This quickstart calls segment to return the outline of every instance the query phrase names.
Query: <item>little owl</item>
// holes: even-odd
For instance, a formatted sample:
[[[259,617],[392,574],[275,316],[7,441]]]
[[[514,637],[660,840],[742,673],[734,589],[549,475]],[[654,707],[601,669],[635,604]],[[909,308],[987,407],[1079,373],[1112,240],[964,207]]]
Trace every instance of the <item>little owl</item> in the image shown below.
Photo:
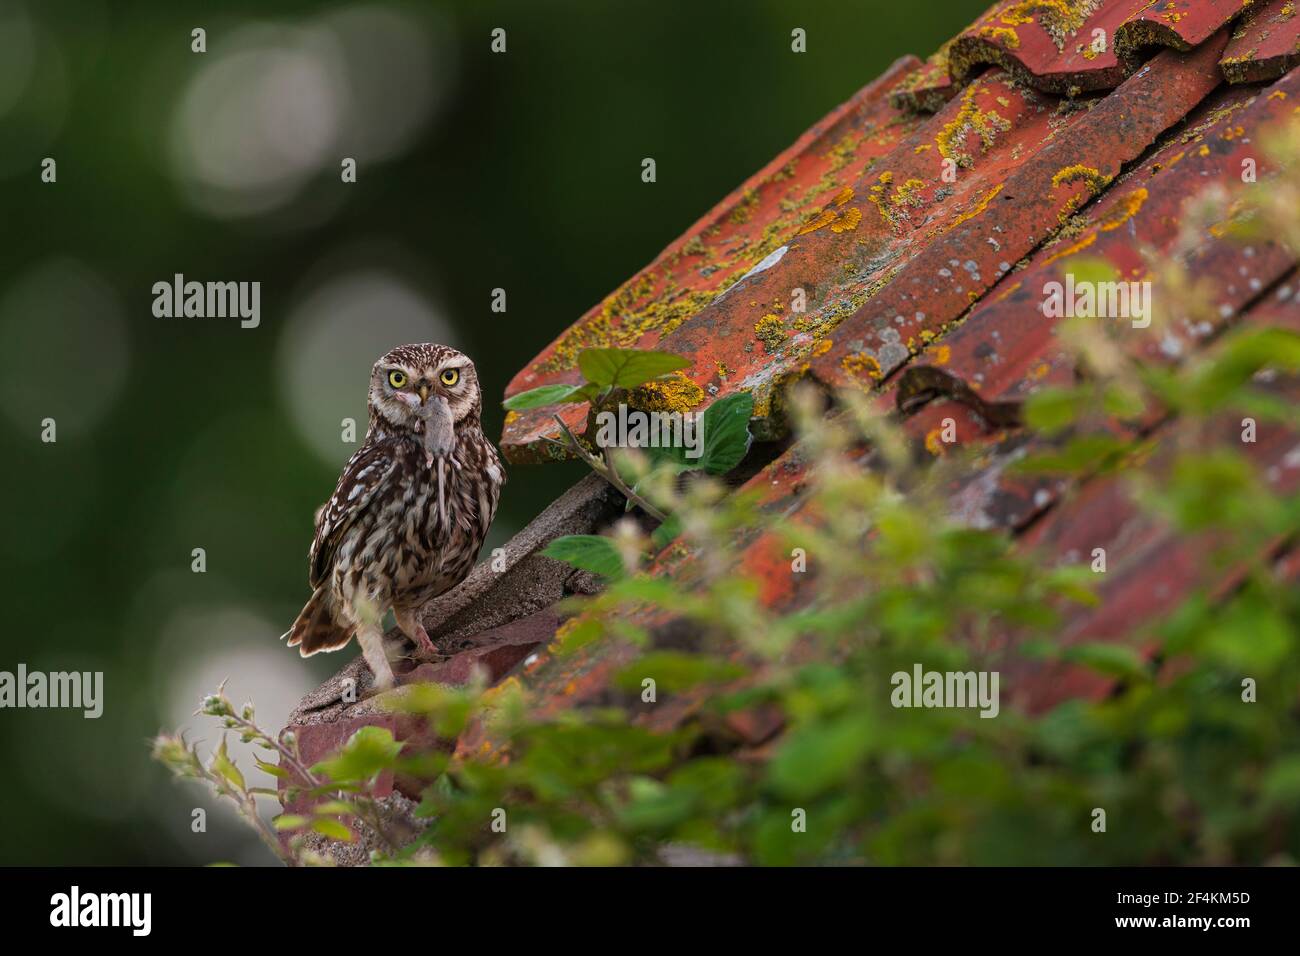
[[[504,478],[498,454],[480,430],[481,394],[473,362],[456,350],[438,344],[410,344],[392,349],[373,366],[368,393],[369,423],[365,441],[345,465],[333,495],[316,513],[308,579],[315,591],[287,634],[289,646],[298,646],[303,656],[343,648],[354,634],[380,688],[393,685],[393,674],[384,652],[380,621],[390,606],[401,631],[422,651],[433,650],[432,641],[417,617],[422,604],[460,583],[471,571],[495,513]]]

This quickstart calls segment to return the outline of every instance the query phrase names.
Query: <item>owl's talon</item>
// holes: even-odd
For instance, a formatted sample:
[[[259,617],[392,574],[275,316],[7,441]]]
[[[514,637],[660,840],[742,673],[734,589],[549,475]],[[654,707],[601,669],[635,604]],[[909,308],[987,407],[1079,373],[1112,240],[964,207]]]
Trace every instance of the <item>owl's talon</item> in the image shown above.
[[[395,610],[394,615],[399,628],[406,637],[415,645],[417,652],[417,657],[421,655],[429,655],[436,652],[436,648],[426,629],[419,620],[415,611],[405,611],[399,612]]]

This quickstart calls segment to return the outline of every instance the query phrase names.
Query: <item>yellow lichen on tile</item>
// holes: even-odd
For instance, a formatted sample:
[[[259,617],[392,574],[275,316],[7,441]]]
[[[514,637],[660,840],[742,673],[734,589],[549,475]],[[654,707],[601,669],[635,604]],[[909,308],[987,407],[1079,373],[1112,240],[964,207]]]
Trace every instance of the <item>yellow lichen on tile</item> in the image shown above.
[[[775,351],[785,342],[787,335],[784,324],[779,316],[770,313],[765,315],[755,324],[754,329],[756,336],[767,348],[769,352]]]
[[[955,162],[963,168],[971,168],[975,161],[967,149],[967,138],[973,131],[979,138],[982,152],[986,152],[996,141],[999,134],[1011,130],[1010,122],[994,110],[980,111],[975,99],[983,87],[977,80],[963,91],[959,110],[953,120],[944,126],[936,136],[936,143],[942,156]]]
[[[858,376],[866,375],[873,379],[878,380],[882,378],[881,368],[878,360],[872,355],[862,352],[847,354],[841,361],[841,366],[849,375]]]
[[[654,412],[674,412],[683,413],[700,404],[704,398],[704,390],[692,380],[680,371],[666,377],[645,383],[632,391],[628,397],[628,405],[641,411]]]
[[[856,207],[849,207],[831,226],[832,233],[840,233],[855,229],[861,220],[862,216],[860,209]]]
[[[1142,207],[1149,195],[1147,189],[1140,187],[1124,195],[1119,201],[1117,208],[1100,221],[1099,228],[1103,231],[1111,231],[1118,228],[1134,216]]]
[[[954,218],[945,231],[950,230],[984,212],[993,198],[1000,193],[1004,184],[998,183],[976,200],[969,209]]]

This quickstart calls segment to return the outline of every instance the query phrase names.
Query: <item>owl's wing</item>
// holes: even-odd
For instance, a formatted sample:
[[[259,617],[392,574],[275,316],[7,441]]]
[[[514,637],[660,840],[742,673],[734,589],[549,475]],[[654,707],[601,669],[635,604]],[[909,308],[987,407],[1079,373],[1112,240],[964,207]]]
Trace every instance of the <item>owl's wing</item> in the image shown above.
[[[364,510],[377,491],[391,477],[397,466],[396,449],[392,442],[386,441],[364,446],[349,459],[342,472],[335,490],[328,502],[317,511],[315,534],[310,551],[310,583],[313,588],[319,587],[330,575],[335,553],[345,531]]]

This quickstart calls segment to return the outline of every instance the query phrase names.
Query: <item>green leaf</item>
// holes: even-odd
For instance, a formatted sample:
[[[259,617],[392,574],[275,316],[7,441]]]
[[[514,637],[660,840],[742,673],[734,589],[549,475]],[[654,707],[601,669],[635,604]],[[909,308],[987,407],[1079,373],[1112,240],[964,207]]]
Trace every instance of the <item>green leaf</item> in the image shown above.
[[[704,411],[700,424],[703,440],[700,456],[694,458],[688,457],[685,448],[677,446],[654,447],[643,449],[655,463],[668,463],[682,470],[703,470],[710,474],[721,475],[730,471],[743,460],[751,442],[748,426],[753,410],[754,400],[750,393],[740,392],[716,401]]]
[[[1271,808],[1280,809],[1295,808],[1300,802],[1300,756],[1290,756],[1281,759],[1270,768],[1263,780],[1260,790],[1262,801]]]
[[[227,750],[227,738],[223,735],[221,742],[212,759],[210,770],[223,778],[240,790],[244,790],[246,785],[242,774],[237,767],[229,758]]]
[[[616,675],[615,680],[618,685],[629,690],[640,690],[644,678],[653,678],[657,688],[674,693],[681,692],[705,683],[721,683],[733,680],[746,673],[745,668],[731,662],[704,656],[672,651],[655,651],[644,655]]]
[[[788,735],[768,767],[768,779],[778,794],[795,799],[809,797],[844,785],[849,777],[859,770],[865,757],[875,744],[874,734],[864,715],[855,714],[832,721],[810,725]]]
[[[749,448],[751,437],[747,428],[753,411],[754,401],[751,393],[740,392],[714,402],[704,413],[702,424],[704,431],[704,449],[697,465],[710,474],[720,475],[729,472],[743,460]]]
[[[291,777],[290,772],[285,768],[254,757],[256,766],[264,772],[281,779],[287,779]]]
[[[276,830],[280,831],[298,829],[307,825],[309,821],[306,817],[299,815],[287,814],[283,814],[273,819],[273,825]]]
[[[585,386],[577,385],[553,384],[539,387],[519,393],[506,399],[502,404],[505,409],[515,411],[537,408],[560,403],[589,400],[585,394]]]
[[[1123,645],[1110,643],[1090,642],[1068,648],[1062,655],[1064,660],[1081,664],[1101,673],[1121,677],[1145,678],[1149,676],[1147,664],[1135,650]]]
[[[352,815],[356,813],[355,805],[349,802],[340,800],[332,800],[323,802],[312,808],[314,812],[319,815]]]
[[[651,539],[654,547],[661,550],[674,540],[682,531],[682,522],[675,516],[670,514],[651,534]]]
[[[349,843],[354,839],[354,835],[350,829],[337,821],[326,818],[317,818],[310,823],[313,830],[331,839]]]
[[[665,374],[689,367],[692,363],[688,360],[670,353],[631,349],[604,348],[583,350],[578,356],[579,368],[588,382],[601,386],[612,386],[630,389]]]
[[[1026,424],[1033,429],[1049,435],[1060,431],[1075,423],[1085,412],[1092,397],[1087,391],[1075,389],[1045,389],[1030,396],[1023,407]]]
[[[402,744],[394,740],[392,733],[383,727],[362,727],[351,737],[337,756],[320,762],[313,768],[313,772],[325,773],[334,783],[354,782],[365,783],[382,771],[390,768],[402,748]]]
[[[554,539],[541,553],[545,556],[562,561],[605,578],[618,579],[625,574],[622,558],[614,544],[609,538],[596,535],[569,535]]]

